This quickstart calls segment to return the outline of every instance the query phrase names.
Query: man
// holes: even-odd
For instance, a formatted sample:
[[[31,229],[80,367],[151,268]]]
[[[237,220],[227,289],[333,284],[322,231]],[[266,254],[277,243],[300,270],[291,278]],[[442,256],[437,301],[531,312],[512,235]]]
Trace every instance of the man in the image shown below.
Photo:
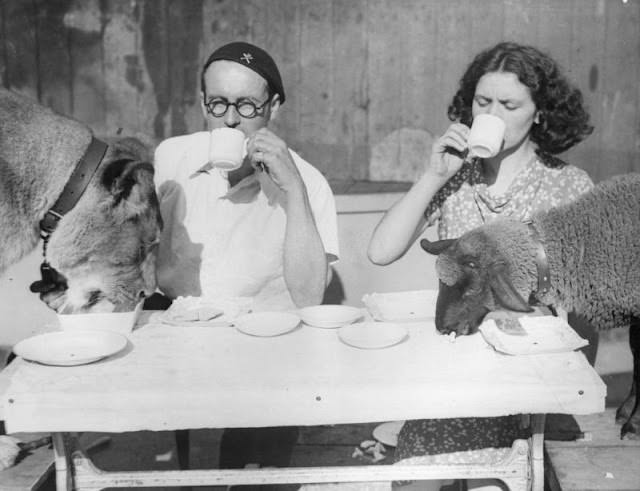
[[[233,42],[214,51],[203,66],[201,78],[202,108],[208,130],[225,127],[240,129],[247,137],[247,156],[239,169],[228,172],[213,167],[208,161],[209,131],[167,139],[158,146],[155,157],[156,181],[162,215],[165,225],[160,243],[157,274],[160,290],[171,299],[181,296],[201,296],[213,299],[223,297],[252,297],[254,310],[283,310],[321,303],[328,280],[330,263],[338,258],[337,225],[334,199],[328,184],[322,174],[287,147],[286,143],[266,126],[275,118],[286,98],[280,74],[274,60],[263,50],[245,42]],[[221,445],[220,467],[234,468],[256,463],[265,466],[286,466],[297,435],[297,428],[226,430]]]

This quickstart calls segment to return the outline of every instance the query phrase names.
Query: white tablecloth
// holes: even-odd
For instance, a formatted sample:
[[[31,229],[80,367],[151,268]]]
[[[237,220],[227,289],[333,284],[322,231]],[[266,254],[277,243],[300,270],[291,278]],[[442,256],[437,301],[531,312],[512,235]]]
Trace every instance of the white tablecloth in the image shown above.
[[[313,328],[302,324],[289,334],[268,338],[248,336],[231,327],[175,327],[149,323],[131,333],[129,346],[122,352],[97,363],[72,367],[53,367],[17,360],[8,374],[12,376],[2,397],[7,431],[106,431],[165,430],[186,428],[332,424],[427,418],[490,416],[523,413],[557,413],[582,414],[604,411],[605,386],[580,352],[529,356],[503,356],[487,345],[480,334],[458,338],[454,344],[437,333],[432,322],[405,323],[410,336],[399,345],[379,350],[363,350],[347,346],[338,339],[337,330]]]

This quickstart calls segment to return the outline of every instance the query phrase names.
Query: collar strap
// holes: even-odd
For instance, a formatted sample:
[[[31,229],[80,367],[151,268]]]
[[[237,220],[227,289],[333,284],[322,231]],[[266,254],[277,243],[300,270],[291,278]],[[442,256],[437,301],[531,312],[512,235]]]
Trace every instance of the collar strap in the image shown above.
[[[537,271],[538,282],[536,291],[532,292],[531,296],[539,301],[543,296],[549,292],[551,288],[550,271],[548,260],[544,247],[540,239],[540,235],[534,226],[533,222],[529,222],[528,227],[536,248],[535,253],[535,260]]]
[[[106,152],[108,145],[92,136],[90,144],[82,157],[77,164],[58,199],[48,211],[40,222],[40,228],[42,233],[47,235],[51,234],[58,224],[59,220],[75,206],[87,187],[90,181],[94,175]]]

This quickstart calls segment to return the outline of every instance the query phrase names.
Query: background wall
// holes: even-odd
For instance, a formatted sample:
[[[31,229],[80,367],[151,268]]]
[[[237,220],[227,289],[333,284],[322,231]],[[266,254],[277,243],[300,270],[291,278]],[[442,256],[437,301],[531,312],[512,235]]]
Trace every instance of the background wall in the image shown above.
[[[199,68],[210,52],[223,43],[244,38],[265,47],[276,58],[284,78],[288,98],[276,130],[331,179],[337,191],[349,190],[353,180],[411,181],[430,134],[438,135],[447,127],[446,109],[465,67],[476,52],[506,38],[532,44],[550,53],[583,91],[596,129],[593,135],[566,156],[597,179],[640,168],[640,0],[145,0],[1,0],[0,5],[0,72],[3,84],[33,95],[46,104],[89,124],[98,133],[114,133],[119,127],[160,139],[201,129],[204,125],[199,103]]]

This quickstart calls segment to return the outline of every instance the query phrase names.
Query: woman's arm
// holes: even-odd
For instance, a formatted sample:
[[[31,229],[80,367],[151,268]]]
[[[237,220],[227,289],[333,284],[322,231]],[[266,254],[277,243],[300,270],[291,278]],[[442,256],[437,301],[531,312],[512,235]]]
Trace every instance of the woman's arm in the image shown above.
[[[424,174],[407,193],[388,210],[376,227],[371,238],[367,252],[370,260],[374,263],[380,265],[387,265],[402,257],[413,243],[425,229],[427,224],[424,213],[429,203],[442,185],[428,174]]]
[[[373,233],[368,249],[368,257],[374,264],[387,265],[402,257],[417,238],[422,234],[427,224],[424,213],[428,205],[438,191],[461,167],[463,163],[462,156],[467,147],[466,139],[469,131],[468,127],[460,123],[451,124],[445,134],[435,142],[425,172],[406,194],[387,211]]]

